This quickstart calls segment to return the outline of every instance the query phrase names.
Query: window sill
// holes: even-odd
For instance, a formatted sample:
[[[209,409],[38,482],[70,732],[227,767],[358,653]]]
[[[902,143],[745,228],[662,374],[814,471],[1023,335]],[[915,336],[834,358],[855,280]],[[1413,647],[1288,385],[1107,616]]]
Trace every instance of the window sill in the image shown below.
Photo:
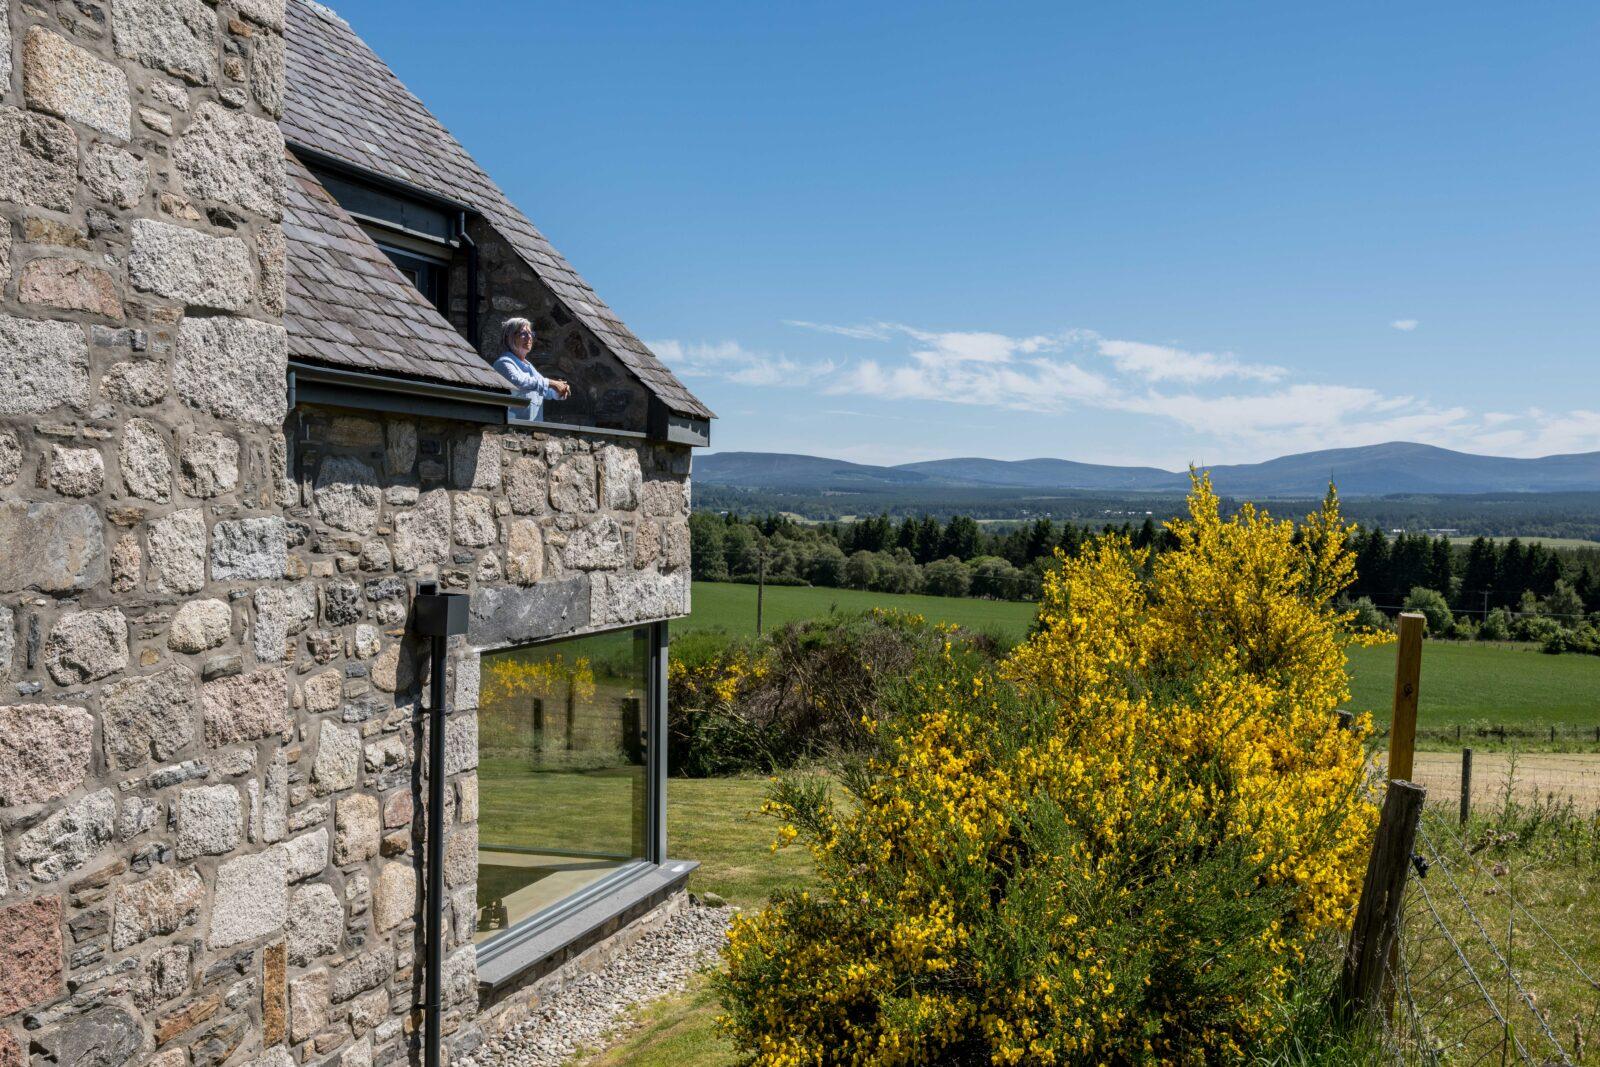
[[[512,930],[478,947],[478,978],[481,1002],[486,1003],[505,988],[546,974],[613,932],[607,927],[630,913],[641,914],[682,888],[699,863],[695,861],[669,860],[660,865],[642,863],[628,870],[625,876],[607,884],[596,896],[578,899],[572,908],[555,905],[548,916],[530,918],[527,931]]]

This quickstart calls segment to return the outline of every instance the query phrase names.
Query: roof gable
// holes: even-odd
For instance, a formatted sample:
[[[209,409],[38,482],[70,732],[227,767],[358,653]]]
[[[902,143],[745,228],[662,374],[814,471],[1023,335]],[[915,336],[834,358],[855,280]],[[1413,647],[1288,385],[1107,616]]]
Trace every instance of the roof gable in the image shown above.
[[[504,194],[455,139],[341,18],[309,0],[288,0],[286,24],[287,90],[281,126],[288,142],[473,208],[508,241],[527,265],[648,390],[675,413],[703,419],[714,416],[626,326]]]

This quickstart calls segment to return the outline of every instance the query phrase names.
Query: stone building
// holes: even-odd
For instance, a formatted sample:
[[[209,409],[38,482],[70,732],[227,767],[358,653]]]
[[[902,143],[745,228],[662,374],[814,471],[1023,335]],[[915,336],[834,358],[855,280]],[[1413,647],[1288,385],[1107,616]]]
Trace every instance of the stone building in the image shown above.
[[[692,863],[669,860],[664,830],[666,623],[689,609],[689,450],[708,441],[710,413],[633,335],[345,22],[304,0],[9,0],[0,28],[0,770],[0,1067],[326,1063],[359,1067],[419,1061],[437,1031],[447,1061],[519,1017],[547,990],[678,902]],[[489,365],[506,316],[535,321],[535,364],[574,387],[537,425],[507,415],[517,405]],[[418,591],[466,594],[466,631],[438,645],[420,634]],[[429,928],[442,929],[442,1026],[424,1013]],[[442,721],[444,803],[428,811],[427,747]],[[438,825],[443,893],[428,893],[428,826]]]

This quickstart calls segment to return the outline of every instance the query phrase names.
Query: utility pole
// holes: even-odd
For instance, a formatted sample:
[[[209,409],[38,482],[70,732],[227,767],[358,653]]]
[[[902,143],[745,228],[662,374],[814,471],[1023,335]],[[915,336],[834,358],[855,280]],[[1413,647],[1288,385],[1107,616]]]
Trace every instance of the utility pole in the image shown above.
[[[757,634],[759,638],[763,633],[763,611],[765,564],[765,541],[758,542],[759,550],[758,575],[758,590],[756,612]]]

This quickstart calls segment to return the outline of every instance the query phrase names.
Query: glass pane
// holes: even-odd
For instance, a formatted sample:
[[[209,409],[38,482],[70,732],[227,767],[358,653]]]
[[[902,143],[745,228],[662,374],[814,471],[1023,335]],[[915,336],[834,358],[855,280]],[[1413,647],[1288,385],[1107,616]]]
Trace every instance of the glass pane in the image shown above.
[[[648,793],[645,762],[649,629],[642,627],[483,656],[479,720],[479,779],[480,803],[477,940],[483,940],[595,882],[644,854]]]

